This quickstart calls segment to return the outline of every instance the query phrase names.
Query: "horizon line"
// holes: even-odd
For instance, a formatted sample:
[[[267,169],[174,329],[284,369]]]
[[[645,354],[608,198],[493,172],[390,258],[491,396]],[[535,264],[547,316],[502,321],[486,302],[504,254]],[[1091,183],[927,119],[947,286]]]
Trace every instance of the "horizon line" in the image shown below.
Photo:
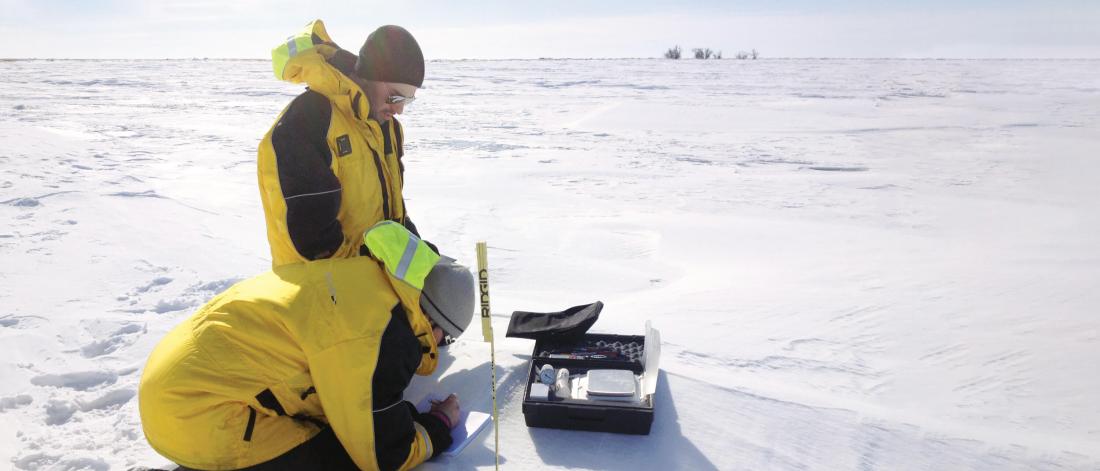
[[[728,61],[749,62],[759,60],[983,60],[998,61],[1021,60],[1100,60],[1100,57],[932,57],[885,57],[801,56],[767,57],[739,59],[735,57],[723,58],[698,59],[693,57],[676,59],[651,56],[647,57],[550,57],[528,58],[442,58],[426,59],[427,62],[482,61],[486,62],[507,61],[590,60],[651,60],[674,61]],[[0,61],[6,62],[19,61],[175,61],[261,61],[270,62],[271,59],[234,57],[181,57],[145,58],[84,58],[62,57],[0,57]]]

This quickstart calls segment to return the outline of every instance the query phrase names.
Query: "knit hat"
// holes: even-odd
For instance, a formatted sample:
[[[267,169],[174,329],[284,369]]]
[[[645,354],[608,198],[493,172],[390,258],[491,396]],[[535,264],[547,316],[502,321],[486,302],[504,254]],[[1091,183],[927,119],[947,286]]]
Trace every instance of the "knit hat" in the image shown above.
[[[361,49],[355,68],[356,74],[365,80],[400,83],[421,87],[423,82],[425,66],[422,52],[418,44],[411,34],[401,26],[387,25],[379,28],[369,35]]]
[[[433,267],[425,280],[420,301],[421,308],[430,318],[437,325],[449,336],[456,339],[468,326],[473,318],[475,303],[475,285],[473,276],[468,268],[457,263],[449,257],[442,256],[438,263]]]

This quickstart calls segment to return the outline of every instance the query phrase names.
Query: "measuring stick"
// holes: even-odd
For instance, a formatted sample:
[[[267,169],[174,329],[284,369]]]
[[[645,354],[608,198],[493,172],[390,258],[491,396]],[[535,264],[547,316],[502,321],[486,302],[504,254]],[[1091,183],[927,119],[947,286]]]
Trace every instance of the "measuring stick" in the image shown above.
[[[484,341],[490,343],[491,353],[491,381],[493,408],[493,416],[495,439],[495,461],[496,469],[499,470],[499,417],[496,396],[495,351],[495,345],[491,320],[488,279],[487,247],[485,241],[481,241],[476,243],[480,294],[482,328]]]

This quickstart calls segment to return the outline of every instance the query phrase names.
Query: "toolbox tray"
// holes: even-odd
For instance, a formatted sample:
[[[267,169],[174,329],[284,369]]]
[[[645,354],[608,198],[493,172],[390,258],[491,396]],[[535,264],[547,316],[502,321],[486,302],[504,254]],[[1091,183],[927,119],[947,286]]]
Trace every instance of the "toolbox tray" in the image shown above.
[[[527,426],[534,427],[597,431],[628,434],[649,435],[654,415],[654,398],[652,394],[645,395],[641,380],[637,386],[643,399],[639,403],[610,400],[572,399],[562,399],[551,396],[548,400],[532,400],[530,394],[531,384],[539,381],[539,369],[545,364],[568,369],[571,375],[585,374],[591,369],[626,369],[637,375],[643,374],[645,369],[644,358],[646,337],[641,335],[587,334],[572,340],[536,341],[529,368],[522,409]],[[590,352],[579,356],[563,356],[565,352],[579,350]]]

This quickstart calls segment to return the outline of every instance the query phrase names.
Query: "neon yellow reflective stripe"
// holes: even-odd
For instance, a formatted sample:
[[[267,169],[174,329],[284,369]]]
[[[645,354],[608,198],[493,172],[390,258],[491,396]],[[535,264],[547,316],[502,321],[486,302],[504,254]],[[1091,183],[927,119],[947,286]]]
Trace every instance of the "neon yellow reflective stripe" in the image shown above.
[[[426,243],[421,240],[417,239],[417,247],[415,253],[411,262],[407,269],[406,273],[402,278],[418,289],[423,289],[424,281],[432,269],[440,259],[440,256],[433,251]]]
[[[382,221],[367,231],[364,237],[364,242],[367,246],[372,256],[382,262],[391,275],[408,283],[418,289],[423,289],[423,281],[440,258],[429,246],[398,223],[391,221]]]
[[[290,59],[303,52],[313,48],[314,45],[312,40],[314,23],[310,23],[306,28],[295,36],[289,37],[287,41],[272,50],[272,57],[274,73],[277,79],[284,80],[283,74],[286,65]]]
[[[278,80],[283,80],[283,74],[286,64],[289,60],[290,54],[286,44],[282,44],[272,50],[272,59],[274,74]]]
[[[409,238],[407,242],[399,263],[394,272],[395,276],[404,279],[413,260],[419,241],[413,238]]]
[[[311,35],[306,36],[301,36],[294,38],[287,43],[291,58],[298,54],[314,47]]]

